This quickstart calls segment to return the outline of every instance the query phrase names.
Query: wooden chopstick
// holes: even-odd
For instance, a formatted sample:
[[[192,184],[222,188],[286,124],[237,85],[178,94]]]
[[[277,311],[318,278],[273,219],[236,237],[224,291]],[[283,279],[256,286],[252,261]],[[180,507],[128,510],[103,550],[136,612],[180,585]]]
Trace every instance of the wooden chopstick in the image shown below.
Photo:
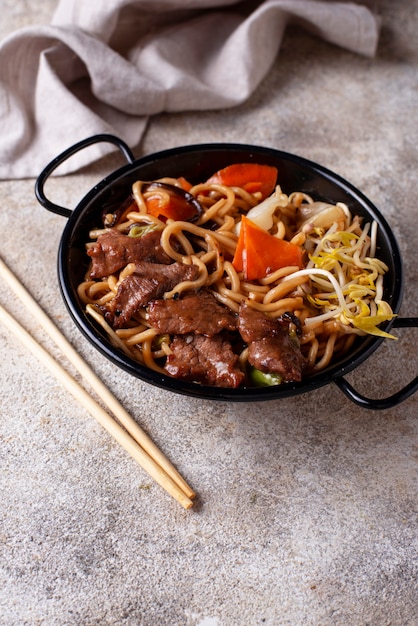
[[[68,341],[0,257],[0,274],[26,307],[81,375],[91,386],[120,423],[116,422],[61,365],[56,362],[49,353],[0,305],[0,319],[13,334],[27,347],[32,351],[50,371],[89,411],[98,421],[133,457],[150,476],[187,509],[193,505],[194,492],[175,468],[150,438],[124,408]]]

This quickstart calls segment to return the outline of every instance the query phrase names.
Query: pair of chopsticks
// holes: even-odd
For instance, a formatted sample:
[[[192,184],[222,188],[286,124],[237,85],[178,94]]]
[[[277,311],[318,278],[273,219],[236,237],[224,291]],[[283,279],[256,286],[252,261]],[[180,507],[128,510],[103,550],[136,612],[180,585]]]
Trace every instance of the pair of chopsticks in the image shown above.
[[[42,327],[83,378],[89,384],[116,419],[105,410],[21,325],[17,320],[0,305],[0,320],[43,364],[62,384],[136,461],[151,477],[186,509],[191,508],[196,494],[151,439],[128,413],[95,373],[76,351],[14,274],[0,257],[0,275],[19,298],[33,317],[35,317]]]

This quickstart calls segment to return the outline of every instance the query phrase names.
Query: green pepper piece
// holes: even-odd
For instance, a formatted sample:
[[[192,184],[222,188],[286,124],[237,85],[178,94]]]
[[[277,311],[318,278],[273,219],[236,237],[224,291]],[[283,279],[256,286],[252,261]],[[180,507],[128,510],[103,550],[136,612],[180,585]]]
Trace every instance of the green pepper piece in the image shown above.
[[[152,345],[153,349],[159,350],[164,342],[169,344],[170,342],[170,335],[168,334],[164,334],[162,335],[157,335],[153,340]]]
[[[279,385],[283,382],[283,378],[280,374],[274,373],[267,373],[252,367],[249,373],[250,379],[253,384],[258,387]]]
[[[131,227],[128,234],[129,236],[135,238],[139,238],[143,236],[156,229],[156,227],[153,223],[149,225],[142,226],[138,225],[135,225],[131,226]]]

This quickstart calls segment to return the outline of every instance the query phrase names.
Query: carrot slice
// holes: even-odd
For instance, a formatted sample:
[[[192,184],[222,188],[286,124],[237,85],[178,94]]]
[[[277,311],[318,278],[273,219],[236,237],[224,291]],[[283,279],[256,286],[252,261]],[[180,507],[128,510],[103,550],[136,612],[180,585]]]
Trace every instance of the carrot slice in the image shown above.
[[[240,233],[232,262],[233,266],[237,272],[243,272],[243,258],[245,242],[244,239],[245,235],[244,231],[244,227],[241,223],[241,228]]]
[[[147,213],[156,217],[176,220],[181,221],[187,221],[196,215],[196,210],[192,205],[188,203],[181,197],[174,194],[169,194],[167,201],[164,201],[160,194],[156,193],[157,194],[148,196],[146,201]]]
[[[276,167],[264,164],[250,163],[240,163],[236,164],[232,164],[218,171],[206,181],[209,183],[220,184],[232,187],[240,187],[251,193],[260,192],[263,199],[270,195],[274,190],[277,180],[278,171]]]
[[[185,178],[186,177],[181,176],[177,178],[177,179],[181,186],[184,190],[189,192],[193,185]]]
[[[243,272],[246,280],[256,280],[264,277],[280,268],[291,265],[303,268],[303,251],[301,247],[284,240],[275,237],[259,227],[245,216],[242,216],[240,233],[233,261],[234,268],[239,272]]]

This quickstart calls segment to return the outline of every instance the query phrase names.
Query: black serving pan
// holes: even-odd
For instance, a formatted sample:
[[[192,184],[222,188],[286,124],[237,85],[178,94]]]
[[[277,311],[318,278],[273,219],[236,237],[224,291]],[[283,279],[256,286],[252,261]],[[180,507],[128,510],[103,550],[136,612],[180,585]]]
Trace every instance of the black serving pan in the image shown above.
[[[226,389],[185,382],[157,373],[139,364],[111,345],[103,330],[85,314],[77,296],[77,285],[83,280],[88,263],[85,247],[90,229],[100,224],[100,216],[104,207],[108,207],[108,212],[126,198],[133,183],[139,179],[151,181],[164,176],[184,176],[193,183],[202,182],[219,169],[233,162],[255,162],[275,165],[278,169],[280,183],[285,194],[299,189],[320,200],[346,203],[352,212],[363,216],[369,221],[376,220],[379,226],[377,255],[390,267],[385,279],[384,299],[388,301],[396,314],[400,309],[403,290],[403,277],[401,255],[391,228],[376,207],[354,186],[326,168],[300,157],[273,149],[248,145],[219,143],[179,147],[152,154],[136,160],[127,145],[116,136],[103,134],[85,139],[60,154],[39,175],[35,187],[36,198],[47,209],[68,218],[60,243],[58,255],[58,274],[61,293],[73,320],[88,340],[113,363],[138,378],[158,387],[189,396],[226,401],[257,401],[278,399],[304,393],[333,382],[355,403],[365,408],[385,409],[398,404],[414,393],[418,387],[418,376],[397,393],[382,399],[369,399],[360,394],[345,380],[344,375],[363,363],[378,347],[384,339],[372,336],[361,338],[355,343],[350,353],[320,372],[306,378],[301,383],[288,383],[273,387]],[[90,190],[73,211],[52,202],[45,196],[44,187],[47,180],[57,167],[78,151],[98,142],[109,142],[116,145],[127,160],[127,164],[113,172]],[[392,327],[404,328],[418,325],[418,318],[396,318],[382,326],[387,331]]]

